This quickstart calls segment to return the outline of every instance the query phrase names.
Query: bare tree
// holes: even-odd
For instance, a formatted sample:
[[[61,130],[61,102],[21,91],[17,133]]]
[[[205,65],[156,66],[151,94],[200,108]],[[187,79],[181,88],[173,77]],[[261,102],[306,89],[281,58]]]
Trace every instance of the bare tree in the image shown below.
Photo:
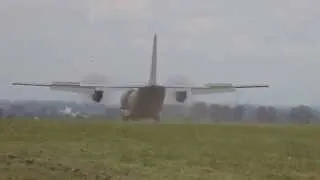
[[[305,124],[311,123],[312,119],[316,118],[315,117],[313,113],[313,109],[308,106],[304,105],[300,105],[300,106],[292,108],[289,114],[289,119],[290,117],[291,122]]]
[[[4,116],[4,112],[2,108],[0,108],[0,118],[1,120]]]
[[[278,119],[278,114],[276,108],[272,106],[268,106],[268,117],[267,122],[270,123],[275,123]]]
[[[245,111],[245,107],[242,105],[237,105],[239,106],[234,107],[232,111],[233,111],[233,120],[236,121],[242,121],[244,119]]]
[[[256,118],[259,123],[262,122],[266,122],[267,120],[267,108],[264,106],[259,106],[256,110]]]
[[[233,119],[233,115],[232,110],[229,106],[225,106],[216,104],[211,104],[209,110],[210,108],[210,119],[215,122],[222,122],[231,121]]]
[[[200,121],[199,120],[207,119],[209,117],[208,108],[207,104],[204,102],[197,102],[190,108],[189,115],[192,119]]]
[[[270,106],[259,106],[256,110],[256,117],[258,122],[261,123],[273,123],[277,121],[277,111],[274,107]]]

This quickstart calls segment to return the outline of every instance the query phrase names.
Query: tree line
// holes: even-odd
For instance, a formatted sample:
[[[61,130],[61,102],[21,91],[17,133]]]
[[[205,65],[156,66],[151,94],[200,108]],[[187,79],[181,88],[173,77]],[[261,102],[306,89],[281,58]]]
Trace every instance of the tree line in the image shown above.
[[[226,122],[237,122],[274,123],[298,123],[303,124],[320,123],[320,114],[317,109],[311,107],[306,105],[299,105],[301,106],[283,108],[271,106],[253,105],[247,105],[245,104],[233,106],[218,104],[208,104],[204,102],[196,102],[190,106],[165,104],[161,116],[166,119],[185,118],[195,122],[206,121],[217,123]],[[82,115],[86,115],[87,117],[98,116],[108,119],[120,118],[120,112],[118,107],[110,107],[100,104],[83,104],[60,102],[39,102],[31,101],[33,102],[25,101],[27,102],[12,103],[0,103],[0,117],[4,118],[9,117],[60,117],[64,115],[60,113],[66,106],[71,107],[73,111],[78,112]]]
[[[233,107],[227,106],[229,105],[209,104],[209,105],[203,102],[196,102],[190,109],[188,115],[191,118],[196,121],[199,120],[208,120],[214,122],[247,122],[270,123],[300,123],[304,124],[320,122],[320,113],[316,110],[306,105],[302,105],[290,108],[283,109],[270,106],[258,106],[238,105]]]

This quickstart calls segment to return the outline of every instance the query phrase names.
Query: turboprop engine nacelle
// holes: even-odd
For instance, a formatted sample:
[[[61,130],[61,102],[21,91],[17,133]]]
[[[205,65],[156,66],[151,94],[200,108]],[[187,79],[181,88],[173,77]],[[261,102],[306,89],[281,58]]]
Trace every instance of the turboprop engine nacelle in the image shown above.
[[[186,101],[187,97],[187,91],[176,91],[175,94],[175,98],[177,102],[182,103]]]
[[[104,92],[100,90],[95,90],[92,95],[91,97],[94,102],[101,102],[101,101],[103,98]]]

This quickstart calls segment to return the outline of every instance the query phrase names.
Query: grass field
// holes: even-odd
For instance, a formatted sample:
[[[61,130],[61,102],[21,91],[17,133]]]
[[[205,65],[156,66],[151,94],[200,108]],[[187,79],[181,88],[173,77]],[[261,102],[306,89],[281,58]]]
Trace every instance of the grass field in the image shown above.
[[[40,120],[0,120],[0,179],[109,179],[139,180],[150,179],[176,179],[180,180],[198,179],[237,180],[250,179],[254,180],[267,179],[295,179],[299,180],[310,179],[320,179],[320,126],[306,126],[222,125],[169,124],[115,123],[97,121],[87,122]]]

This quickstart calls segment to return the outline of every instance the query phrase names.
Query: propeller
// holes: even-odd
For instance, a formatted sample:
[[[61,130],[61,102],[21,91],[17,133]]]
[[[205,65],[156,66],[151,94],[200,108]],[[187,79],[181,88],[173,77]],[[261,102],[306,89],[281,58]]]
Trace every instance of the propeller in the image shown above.
[[[181,103],[177,102],[176,97],[176,90],[172,89],[167,89],[165,101],[165,104],[170,104],[174,105],[181,104],[187,105],[193,101],[193,99],[189,90],[187,93],[187,98],[185,102]],[[170,77],[169,77],[165,83],[165,85],[182,85],[191,86],[196,84],[188,77],[184,75],[174,75]]]
[[[107,85],[109,82],[110,84],[110,79],[105,75],[98,73],[91,73],[85,76],[84,76],[82,81],[93,83],[102,84]],[[103,97],[101,101],[99,103],[106,105],[109,105],[111,101],[112,93],[111,91],[106,89],[106,90],[103,91]],[[82,97],[82,101],[87,104],[88,104],[97,103],[93,101],[92,96],[94,92],[89,92],[91,93],[86,94]]]

